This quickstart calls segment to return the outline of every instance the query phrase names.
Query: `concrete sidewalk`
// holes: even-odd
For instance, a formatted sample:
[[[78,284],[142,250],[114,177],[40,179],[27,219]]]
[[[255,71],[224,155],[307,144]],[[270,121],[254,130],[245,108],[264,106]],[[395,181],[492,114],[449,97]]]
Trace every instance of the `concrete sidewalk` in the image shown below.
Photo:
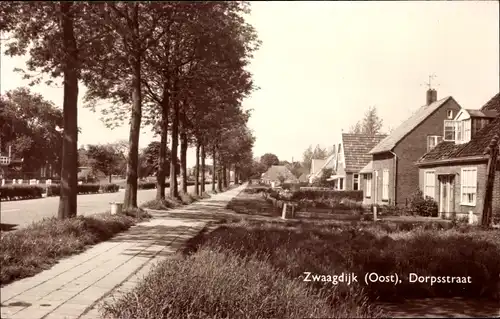
[[[46,319],[99,318],[98,307],[101,302],[131,289],[148,273],[152,266],[162,259],[174,253],[206,226],[207,222],[235,214],[225,209],[228,202],[245,188],[245,184],[234,189],[184,207],[164,212],[153,212],[154,219],[137,225],[107,241],[96,245],[82,253],[62,260],[51,268],[32,277],[20,280],[1,288],[1,318]]]

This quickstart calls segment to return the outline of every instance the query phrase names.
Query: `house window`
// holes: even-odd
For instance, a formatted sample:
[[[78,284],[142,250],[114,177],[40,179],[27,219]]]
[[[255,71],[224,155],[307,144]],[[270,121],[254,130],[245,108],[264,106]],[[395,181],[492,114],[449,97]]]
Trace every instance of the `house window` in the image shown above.
[[[365,176],[366,184],[365,191],[366,189],[365,196],[366,198],[370,198],[371,197],[372,181],[372,174],[366,174]]]
[[[433,171],[426,171],[424,177],[424,196],[427,197],[435,198],[435,172]]]
[[[462,121],[460,121],[456,123],[456,142],[460,142],[463,141],[464,135],[464,122]]]
[[[384,169],[383,171],[382,182],[383,186],[382,193],[382,200],[387,201],[389,198],[389,171],[388,169]]]
[[[463,121],[445,120],[444,123],[444,133],[443,140],[446,141],[452,141],[454,142],[462,139],[463,131]]]
[[[461,204],[469,206],[476,206],[477,190],[477,168],[473,167],[474,168],[462,168],[461,173]]]
[[[469,142],[471,138],[471,121],[469,118],[468,120],[464,120],[463,124],[464,128],[464,132],[463,141],[465,142]]]
[[[359,174],[354,174],[353,177],[353,190],[359,190]]]
[[[449,119],[453,119],[453,110],[447,110],[447,118]]]
[[[428,152],[439,144],[443,140],[442,136],[432,135],[434,136],[428,136],[427,139],[427,152]]]
[[[339,178],[339,190],[344,190],[344,178]]]
[[[446,141],[453,141],[455,140],[456,128],[455,121],[444,121],[444,134],[443,139]]]

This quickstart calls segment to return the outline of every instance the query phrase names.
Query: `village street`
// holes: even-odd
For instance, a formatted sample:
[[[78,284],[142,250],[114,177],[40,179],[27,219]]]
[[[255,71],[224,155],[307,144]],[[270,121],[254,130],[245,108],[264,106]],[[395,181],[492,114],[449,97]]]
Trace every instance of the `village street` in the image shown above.
[[[4,202],[0,202],[0,220],[3,228],[11,226],[18,225],[17,228],[25,227],[33,222],[42,220],[43,218],[56,216],[59,203],[59,196],[45,198]],[[78,215],[89,215],[104,212],[110,210],[110,202],[123,202],[124,192],[122,191],[114,193],[79,195],[77,199],[78,203]],[[150,190],[140,190],[137,192],[138,202],[138,206],[155,198],[156,193],[156,189]],[[188,186],[188,192],[194,193],[194,186]],[[169,192],[168,187],[165,192]]]

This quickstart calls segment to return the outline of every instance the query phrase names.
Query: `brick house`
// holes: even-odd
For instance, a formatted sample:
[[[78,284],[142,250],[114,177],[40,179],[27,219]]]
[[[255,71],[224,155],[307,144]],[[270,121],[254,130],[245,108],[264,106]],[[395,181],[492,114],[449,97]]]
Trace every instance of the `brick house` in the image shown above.
[[[327,169],[332,169],[333,171],[331,176],[328,180],[333,182],[333,188],[340,190],[363,190],[360,172],[370,161],[372,157],[368,152],[377,144],[387,136],[385,135],[378,135],[372,136],[365,134],[342,133],[341,137],[341,141],[336,148],[331,156],[328,157],[320,171],[318,172],[318,176],[321,176],[322,172]]]
[[[500,93],[495,96],[479,110],[461,110],[452,121],[445,121],[444,141],[420,158],[417,164],[419,168],[419,183],[424,195],[434,198],[438,203],[440,215],[444,218],[451,218],[455,213],[457,217],[466,217],[471,210],[475,219],[478,222],[483,211],[488,158],[484,153],[495,134],[500,134]],[[494,181],[493,200],[493,217],[495,222],[500,222],[500,164],[497,168]]]
[[[426,104],[419,108],[415,113],[392,132],[369,152],[373,156],[371,166],[363,169],[364,174],[372,173],[372,195],[371,202],[378,204],[399,205],[405,205],[413,193],[418,190],[419,184],[418,180],[419,171],[415,164],[418,159],[442,140],[444,125],[444,120],[452,120],[461,109],[460,105],[451,97],[447,97],[437,100],[437,91],[429,88],[426,95]]]

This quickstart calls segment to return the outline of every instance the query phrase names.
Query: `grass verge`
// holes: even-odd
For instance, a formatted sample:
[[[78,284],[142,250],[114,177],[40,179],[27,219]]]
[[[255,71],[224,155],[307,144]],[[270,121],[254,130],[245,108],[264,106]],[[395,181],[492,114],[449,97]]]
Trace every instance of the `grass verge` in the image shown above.
[[[106,316],[117,318],[179,318],[192,317],[215,318],[296,318],[317,317],[340,318],[353,317],[375,318],[384,316],[376,305],[377,301],[436,297],[497,298],[500,278],[500,233],[496,231],[485,231],[472,227],[434,223],[362,222],[311,219],[293,220],[281,220],[272,213],[273,206],[260,196],[243,192],[230,203],[230,207],[240,213],[241,218],[229,219],[226,224],[215,225],[215,230],[203,232],[191,241],[184,253],[160,263],[140,285],[114,303],[105,304],[102,310]],[[448,284],[410,283],[407,278],[411,272],[423,276],[439,276],[472,277],[472,284]],[[320,275],[339,275],[343,273],[353,273],[358,276],[358,283],[348,284],[305,280],[304,272]],[[402,282],[397,285],[390,283],[364,283],[365,273],[388,275],[397,273]]]
[[[146,212],[139,210],[139,214],[135,211],[126,212],[122,214],[112,215],[108,213],[98,214],[91,216],[79,216],[70,219],[60,220],[54,217],[37,222],[23,229],[0,233],[0,285],[5,285],[19,279],[32,276],[54,265],[59,259],[82,252],[89,246],[109,239],[118,233],[126,230],[133,225],[150,217]]]
[[[291,280],[285,274],[274,269],[269,262],[253,257],[242,258],[230,251],[204,248],[189,257],[168,259],[159,265],[135,290],[113,304],[105,304],[102,310],[105,317],[120,318],[286,318],[354,318],[380,318],[380,313],[368,305],[365,299],[352,299],[353,303],[338,304],[334,310],[330,305],[326,294],[319,293],[297,281]]]

